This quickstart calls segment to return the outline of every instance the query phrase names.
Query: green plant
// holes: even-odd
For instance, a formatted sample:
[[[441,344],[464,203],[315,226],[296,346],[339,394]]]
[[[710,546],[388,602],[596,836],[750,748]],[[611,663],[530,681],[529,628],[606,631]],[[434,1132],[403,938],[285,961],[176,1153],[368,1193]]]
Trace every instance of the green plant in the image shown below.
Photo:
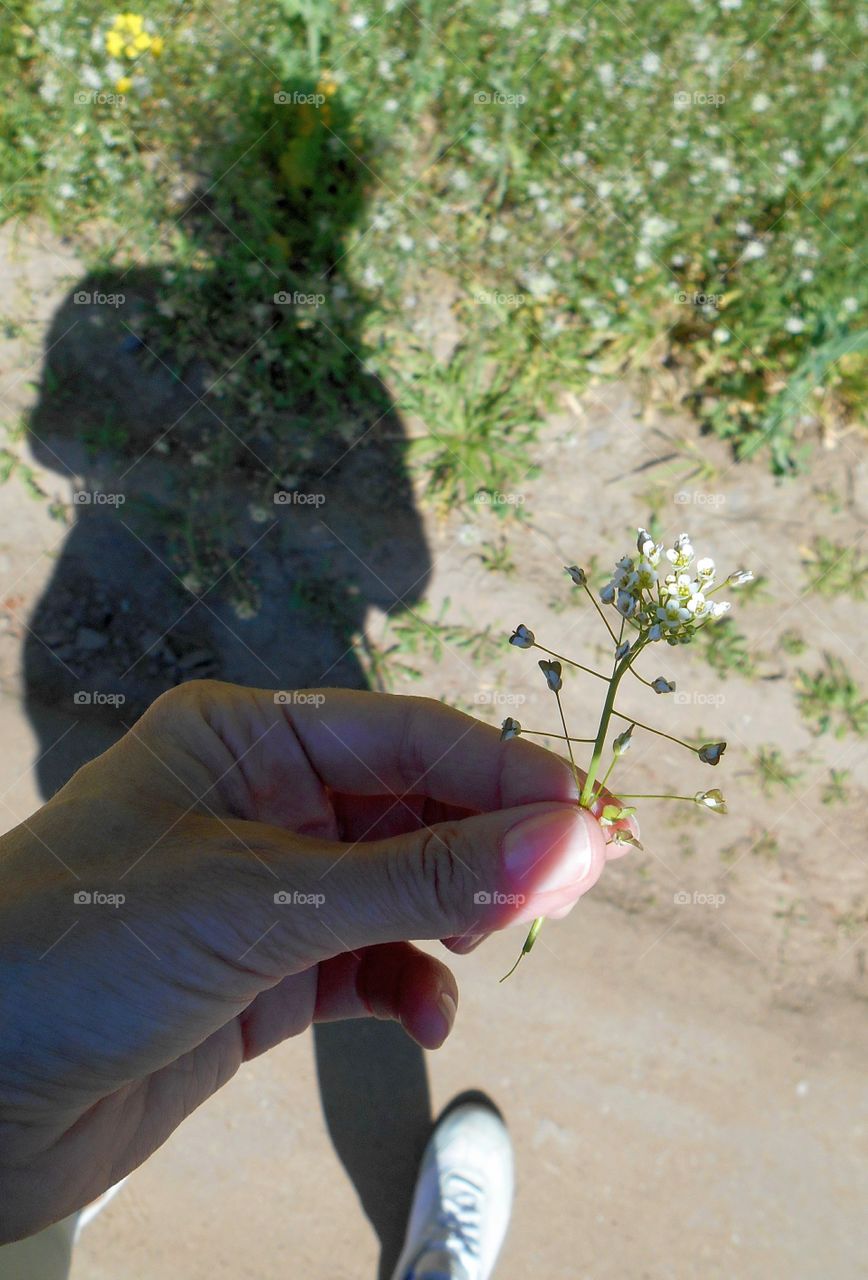
[[[780,749],[772,746],[760,746],[754,759],[755,769],[759,785],[764,795],[769,796],[779,788],[791,791],[802,776],[802,771],[789,768]]]
[[[850,775],[848,770],[839,770],[832,768],[829,772],[829,778],[821,793],[822,803],[826,805],[841,804],[846,803],[848,799],[848,792],[847,781]]]
[[[863,697],[859,686],[842,660],[827,653],[824,657],[824,666],[813,674],[801,669],[797,672],[796,681],[797,699],[801,713],[810,724],[813,733],[819,735],[831,730],[838,739],[850,732],[863,737],[868,731],[868,700]]]
[[[746,677],[754,675],[757,669],[754,656],[749,649],[747,635],[739,630],[731,619],[724,619],[719,626],[700,636],[698,648],[699,653],[722,679],[735,672]]]
[[[786,629],[779,637],[778,643],[783,651],[792,655],[799,655],[804,652],[807,646],[803,637],[796,629]]]
[[[803,562],[808,572],[808,584],[807,589],[829,597],[845,594],[853,599],[864,600],[868,583],[868,558],[862,554],[859,546],[846,546],[819,535],[814,540],[811,546],[803,555]]]
[[[621,757],[630,749],[634,729],[652,732],[693,752],[702,763],[716,767],[727,747],[724,741],[694,745],[626,715],[615,706],[619,686],[628,673],[659,696],[675,692],[675,682],[662,674],[649,681],[634,666],[641,653],[662,641],[673,648],[693,641],[704,629],[715,626],[731,607],[728,602],[712,599],[722,588],[744,586],[754,575],[741,569],[717,583],[715,564],[709,557],[694,561],[694,551],[688,534],[678,535],[672,548],[665,549],[639,528],[635,555],[624,555],[617,563],[611,580],[599,591],[599,602],[588,585],[587,572],[576,564],[565,568],[574,586],[589,598],[608,632],[612,664],[608,674],[566,657],[543,645],[525,624],[518,624],[508,641],[518,649],[536,649],[547,655],[537,663],[549,689],[555,696],[562,735],[528,729],[512,716],[505,719],[501,730],[504,741],[523,735],[553,737],[565,742],[579,793],[578,806],[595,811],[602,825],[611,830],[611,843],[641,848],[631,821],[636,807],[613,801],[604,788]],[[574,737],[569,732],[561,696],[564,664],[604,682],[604,701],[594,737]],[[621,800],[662,799],[686,802],[719,813],[727,813],[726,802],[719,788],[688,793],[621,793]],[[577,770],[572,744],[591,744],[590,763],[583,779]],[[535,919],[509,976],[534,945],[544,918]],[[602,765],[612,718],[626,722],[628,727],[614,737],[607,767]],[[614,629],[603,607],[611,606],[617,615]]]

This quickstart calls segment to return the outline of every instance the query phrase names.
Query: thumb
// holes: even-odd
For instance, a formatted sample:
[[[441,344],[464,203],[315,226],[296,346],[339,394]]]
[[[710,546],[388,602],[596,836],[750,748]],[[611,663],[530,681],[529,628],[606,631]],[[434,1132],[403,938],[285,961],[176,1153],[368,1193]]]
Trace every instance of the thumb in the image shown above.
[[[309,962],[346,950],[379,943],[484,933],[555,912],[562,916],[597,881],[606,862],[606,838],[592,814],[574,804],[545,802],[444,822],[386,840],[343,845],[286,834],[275,868],[289,900],[299,887],[319,895],[315,930],[309,915],[303,933],[314,951]]]

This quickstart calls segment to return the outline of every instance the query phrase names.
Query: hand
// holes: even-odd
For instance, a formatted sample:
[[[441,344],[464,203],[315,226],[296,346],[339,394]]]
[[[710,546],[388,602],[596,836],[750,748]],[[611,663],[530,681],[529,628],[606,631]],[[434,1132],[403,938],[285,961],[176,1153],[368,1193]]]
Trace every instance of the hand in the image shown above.
[[[577,785],[564,761],[524,739],[500,743],[497,730],[427,699],[327,689],[293,695],[282,705],[268,692],[201,680],[170,691],[110,750],[81,769],[53,799],[0,842],[0,1243],[31,1234],[91,1200],[146,1159],[192,1111],[250,1059],[318,1021],[365,1016],[397,1019],[423,1047],[438,1047],[450,1031],[457,1000],[456,981],[444,964],[411,946],[408,940],[442,938],[453,951],[465,951],[493,930],[540,915],[562,915],[597,881],[610,850],[594,817],[576,808]]]

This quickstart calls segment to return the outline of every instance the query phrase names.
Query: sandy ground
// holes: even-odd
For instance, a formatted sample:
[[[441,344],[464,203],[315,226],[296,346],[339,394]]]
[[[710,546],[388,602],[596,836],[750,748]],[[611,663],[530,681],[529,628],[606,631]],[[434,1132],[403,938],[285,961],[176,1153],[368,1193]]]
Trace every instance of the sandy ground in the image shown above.
[[[426,507],[419,518],[427,549],[425,593],[434,613],[448,596],[451,619],[501,636],[523,620],[552,648],[583,660],[596,654],[600,627],[588,608],[574,605],[561,566],[597,554],[604,566],[624,551],[632,524],[646,521],[654,487],[664,535],[689,527],[699,549],[765,575],[768,595],[745,606],[743,618],[761,678],[718,677],[698,658],[667,650],[662,667],[692,697],[674,706],[637,687],[624,698],[628,711],[673,731],[728,738],[730,751],[714,774],[655,739],[637,739],[618,784],[623,790],[721,785],[731,804],[729,818],[642,807],[644,853],[620,860],[566,922],[550,925],[510,984],[497,985],[522,937],[501,937],[456,963],[463,998],[456,1031],[445,1049],[422,1060],[395,1028],[352,1024],[286,1045],[245,1069],[140,1170],[80,1241],[72,1280],[160,1280],[164,1277],[386,1276],[400,1238],[414,1167],[432,1117],[458,1092],[482,1088],[503,1108],[516,1146],[519,1196],[499,1276],[671,1279],[867,1276],[868,1106],[865,1093],[868,900],[864,835],[864,741],[812,736],[796,712],[788,676],[833,651],[864,681],[863,618],[850,601],[804,596],[798,551],[817,530],[851,543],[864,528],[864,456],[851,440],[817,457],[808,475],[780,486],[758,466],[735,469],[716,442],[706,449],[716,471],[699,478],[672,451],[690,423],[645,413],[633,390],[614,386],[562,406],[543,434],[540,475],[516,485],[526,524],[500,524],[490,509],[441,519]],[[0,794],[7,828],[34,810],[41,793],[109,743],[117,727],[82,716],[65,696],[28,691],[24,651],[47,648],[31,626],[71,534],[14,476],[0,488],[3,629],[0,635]],[[495,722],[512,713],[529,726],[554,729],[553,708],[530,656],[505,647],[483,667],[449,643],[437,663],[424,653],[393,653],[421,674],[395,687],[445,698]],[[26,415],[38,386],[41,337],[77,267],[61,245],[10,258],[11,288],[31,300],[23,333],[7,342],[3,402]],[[751,758],[761,744],[776,744],[802,773],[799,787],[762,796]],[[489,572],[480,559],[481,546],[505,533],[519,571],[515,578]],[[598,708],[593,680],[566,686],[577,735]],[[819,791],[831,767],[851,771],[850,799],[834,809],[822,804]],[[371,604],[363,614],[369,640],[387,647],[397,641],[383,610]],[[219,654],[219,674],[267,685],[229,645]],[[37,459],[36,476],[46,494],[69,503],[70,483]],[[779,634],[795,625],[810,647],[797,659],[781,651]],[[255,649],[256,620],[234,629]]]

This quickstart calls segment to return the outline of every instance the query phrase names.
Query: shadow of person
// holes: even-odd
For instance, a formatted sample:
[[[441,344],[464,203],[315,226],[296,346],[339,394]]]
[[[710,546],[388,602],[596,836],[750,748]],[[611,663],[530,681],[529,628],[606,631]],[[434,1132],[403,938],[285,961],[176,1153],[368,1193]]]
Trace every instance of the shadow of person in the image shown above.
[[[109,268],[80,280],[57,311],[47,338],[38,400],[29,424],[32,455],[74,485],[73,520],[47,587],[29,619],[23,663],[26,706],[41,744],[36,769],[42,795],[48,799],[80,765],[103,749],[165,688],[201,675],[262,687],[366,686],[356,644],[369,609],[392,610],[421,600],[431,566],[404,462],[402,424],[385,387],[370,369],[362,335],[367,300],[342,276],[346,240],[365,205],[365,149],[333,90],[299,83],[265,98],[240,86],[234,129],[219,129],[197,158],[201,170],[175,221],[172,242],[183,246],[166,266]],[[316,1059],[327,1126],[382,1243],[384,1269],[397,1252],[419,1150],[431,1118],[423,1055],[398,1028],[380,1022],[316,1028]]]

